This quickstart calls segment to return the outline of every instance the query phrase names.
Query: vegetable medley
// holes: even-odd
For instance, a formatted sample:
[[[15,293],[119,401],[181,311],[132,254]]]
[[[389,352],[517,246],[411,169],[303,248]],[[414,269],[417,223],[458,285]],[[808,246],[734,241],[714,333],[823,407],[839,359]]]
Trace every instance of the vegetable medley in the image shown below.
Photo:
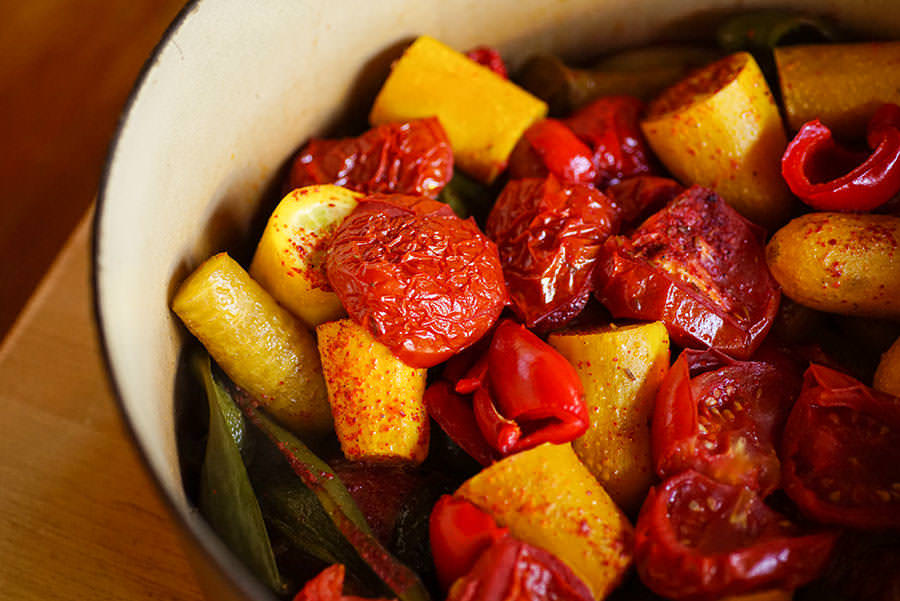
[[[204,516],[251,571],[277,593],[302,601],[337,601],[370,597],[408,601],[578,601],[668,599],[679,601],[821,599],[883,601],[900,597],[900,238],[900,42],[846,42],[837,28],[818,19],[769,11],[736,16],[720,27],[717,47],[659,45],[605,56],[591,68],[572,68],[553,56],[533,56],[511,79],[499,53],[484,46],[463,54],[423,35],[395,62],[369,113],[371,129],[351,138],[310,140],[296,154],[248,270],[224,252],[211,257],[180,285],[171,307],[206,350],[192,359],[209,399],[197,499]]]

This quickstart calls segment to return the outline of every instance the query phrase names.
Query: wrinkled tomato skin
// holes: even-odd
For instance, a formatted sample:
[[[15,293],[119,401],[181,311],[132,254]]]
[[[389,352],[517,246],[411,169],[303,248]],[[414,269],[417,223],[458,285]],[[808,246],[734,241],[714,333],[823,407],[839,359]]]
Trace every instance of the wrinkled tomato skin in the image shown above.
[[[453,155],[449,140],[439,121],[433,117],[399,123],[391,123],[376,127],[355,138],[335,139],[312,139],[294,160],[284,192],[300,187],[318,184],[334,184],[367,194],[376,193],[395,193],[435,197],[453,176]]]
[[[848,375],[821,365],[811,365],[804,375],[803,389],[788,419],[783,440],[784,490],[805,515],[822,522],[864,529],[900,529],[900,398],[871,389]]]
[[[489,69],[504,79],[508,79],[508,72],[504,62],[501,56],[497,50],[488,46],[479,46],[466,52],[466,56],[471,60]]]
[[[575,575],[569,567],[547,551],[510,537],[495,543],[483,553],[470,572],[454,584],[449,593],[448,601],[593,601],[593,597],[586,585]]]
[[[629,178],[608,187],[605,192],[607,196],[611,198],[618,208],[619,212],[619,219],[622,231],[628,231],[640,224],[643,220],[664,207],[684,190],[683,186],[673,179],[649,175],[643,175]]]
[[[771,363],[724,360],[724,364],[697,374],[691,374],[687,352],[681,355],[666,375],[657,396],[651,430],[654,465],[659,476],[666,477],[691,469],[723,483],[748,487],[764,497],[777,488],[780,478],[780,464],[776,452],[780,432],[799,389],[799,375],[787,366],[777,367]]]
[[[580,109],[564,122],[575,134],[593,150],[593,162],[597,172],[596,186],[601,188],[621,181],[626,178],[653,172],[650,152],[639,125],[640,119],[644,109],[644,103],[635,97],[623,96],[609,96],[600,98]]]
[[[543,119],[527,129],[511,153],[508,168],[510,179],[543,178],[551,174],[561,182],[588,185],[593,184],[596,178],[596,170],[593,164],[591,150],[574,135],[571,130],[558,120],[552,119]]]
[[[563,326],[574,318],[584,308],[591,291],[594,266],[603,242],[615,229],[615,207],[603,194],[588,186],[560,183],[553,175],[543,179],[512,180],[505,186],[487,220],[486,234],[497,244],[513,311],[528,328],[546,331]]]
[[[732,595],[741,595],[770,589],[793,590],[815,579],[825,567],[835,542],[835,535],[831,533],[803,534],[782,516],[771,509],[754,493],[746,488],[719,483],[696,472],[688,471],[670,478],[651,490],[643,505],[636,525],[635,546],[635,562],[641,580],[654,592],[674,601],[714,601]]]
[[[363,199],[335,232],[328,246],[325,267],[328,279],[351,318],[365,327],[403,361],[412,367],[433,367],[479,340],[497,320],[506,303],[503,274],[495,245],[484,236],[472,220],[461,221],[447,205],[427,198],[397,195],[372,195]]]
[[[742,217],[710,190],[694,185],[678,196],[663,209],[648,219],[629,237],[618,236],[608,239],[600,251],[594,276],[596,280],[595,295],[616,318],[663,320],[674,343],[687,348],[713,348],[739,359],[749,358],[762,342],[773,323],[780,299],[780,292],[766,265],[762,230]]]

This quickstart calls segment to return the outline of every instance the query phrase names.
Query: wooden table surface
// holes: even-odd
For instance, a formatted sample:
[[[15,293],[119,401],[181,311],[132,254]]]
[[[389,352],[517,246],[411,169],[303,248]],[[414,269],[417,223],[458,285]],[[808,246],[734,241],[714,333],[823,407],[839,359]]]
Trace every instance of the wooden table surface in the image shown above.
[[[132,448],[107,384],[94,328],[89,289],[89,223],[83,221],[0,348],[0,486],[0,599],[21,601],[154,600],[197,600],[202,598],[175,531],[175,527]]]

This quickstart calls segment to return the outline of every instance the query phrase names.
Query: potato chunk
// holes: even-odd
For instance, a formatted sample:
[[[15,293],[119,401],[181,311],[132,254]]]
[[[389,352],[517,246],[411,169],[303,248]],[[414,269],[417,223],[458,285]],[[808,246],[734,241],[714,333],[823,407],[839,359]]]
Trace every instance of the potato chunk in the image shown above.
[[[794,200],[781,175],[780,164],[787,142],[780,114],[758,65],[749,53],[741,52],[722,59],[700,70],[663,92],[649,107],[642,128],[649,143],[661,161],[685,185],[697,184],[714,189],[724,200],[748,219],[768,227],[780,226],[788,217]]]
[[[548,340],[577,370],[584,388],[591,423],[586,433],[572,443],[576,453],[616,503],[626,511],[637,512],[654,478],[650,442],[650,423],[657,389],[669,366],[669,337],[662,321],[621,327],[609,326],[585,330],[562,331],[550,335]]]
[[[793,220],[775,233],[766,249],[767,263],[772,274],[781,286],[784,294],[800,304],[821,311],[841,314],[900,319],[900,218],[886,215],[820,212],[808,214]]]
[[[514,146],[527,128],[546,115],[547,105],[519,87],[431,37],[421,35],[394,65],[390,75],[376,98],[369,119],[373,125],[433,116],[437,116],[449,137],[457,166],[470,175],[486,183],[491,183],[505,167]]]
[[[311,327],[342,317],[345,313],[340,301],[328,284],[324,269],[325,246],[334,230],[355,207],[360,194],[335,185],[315,185],[293,190],[283,198],[271,215],[257,247],[249,272],[278,302]]]
[[[620,581],[631,563],[633,554],[633,528],[625,516],[578,458],[570,445],[546,444],[509,456],[485,469],[462,485],[456,493],[492,515],[499,524],[509,528],[511,534],[523,541],[552,553],[569,567],[588,587],[596,599],[603,599]]]
[[[367,329],[348,319],[321,324],[317,327],[318,343],[337,435],[344,455],[348,460],[378,463],[421,463],[427,455],[430,423],[423,399],[427,369],[408,366],[392,354],[387,347],[374,339]]]
[[[219,253],[201,264],[181,285],[172,302],[172,309],[206,348],[211,356],[232,380],[258,400],[272,416],[286,427],[304,437],[323,435],[331,430],[332,420],[320,362],[313,337],[303,324],[282,307],[235,261],[225,253]]]

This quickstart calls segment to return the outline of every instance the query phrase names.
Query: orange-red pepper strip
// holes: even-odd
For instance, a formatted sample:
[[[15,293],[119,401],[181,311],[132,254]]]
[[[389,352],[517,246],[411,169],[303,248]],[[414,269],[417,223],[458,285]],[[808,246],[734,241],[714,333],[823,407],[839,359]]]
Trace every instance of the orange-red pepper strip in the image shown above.
[[[806,123],[788,145],[782,159],[782,174],[793,193],[810,206],[819,210],[840,211],[869,211],[885,203],[900,191],[900,105],[886,104],[878,109],[868,125],[867,142],[873,153],[854,168],[849,168],[859,160],[858,155],[840,146],[835,142],[829,129],[817,120]]]

